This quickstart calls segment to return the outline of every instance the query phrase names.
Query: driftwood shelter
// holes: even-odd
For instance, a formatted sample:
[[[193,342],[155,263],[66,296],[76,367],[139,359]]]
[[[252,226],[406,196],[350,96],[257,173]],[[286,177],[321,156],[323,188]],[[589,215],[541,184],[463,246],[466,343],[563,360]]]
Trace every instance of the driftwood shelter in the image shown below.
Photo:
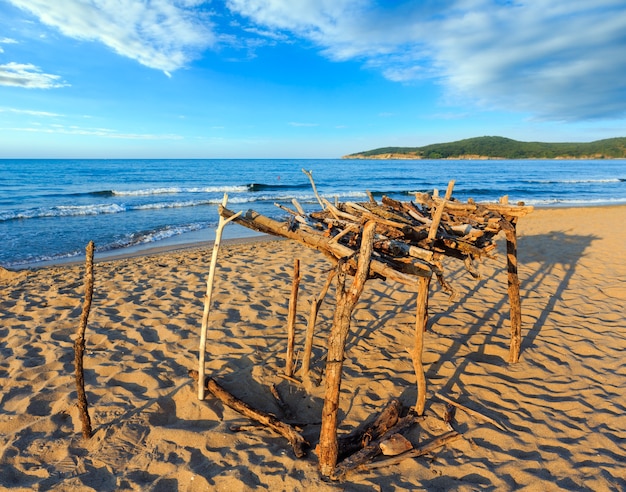
[[[329,286],[335,277],[337,284],[334,320],[328,337],[325,373],[325,391],[318,452],[320,473],[325,477],[339,478],[352,461],[364,460],[380,451],[398,431],[399,427],[410,425],[424,412],[426,397],[426,380],[422,363],[423,334],[427,327],[429,287],[433,274],[444,290],[453,295],[453,288],[446,282],[441,261],[445,257],[454,258],[464,262],[469,274],[476,275],[474,261],[487,256],[496,248],[495,238],[501,231],[505,234],[511,333],[509,363],[518,362],[521,342],[521,314],[517,260],[516,222],[534,209],[521,203],[512,206],[505,197],[498,203],[459,202],[452,197],[454,181],[449,182],[445,195],[417,193],[412,201],[397,201],[384,196],[379,203],[370,193],[367,203],[331,203],[318,195],[310,172],[304,171],[310,180],[322,210],[307,214],[295,200],[293,209],[281,206],[289,215],[289,220],[280,222],[250,210],[243,214],[236,214],[226,208],[226,197],[219,209],[221,229],[226,222],[231,221],[256,231],[294,240],[325,254],[336,265],[316,301],[312,303],[305,343],[301,374],[303,378],[307,378],[316,314]],[[346,443],[337,437],[339,396],[346,339],[349,333],[352,312],[369,278],[380,278],[417,288],[417,301],[414,346],[411,352],[417,385],[417,402],[407,418],[398,419],[397,403],[391,403],[373,425],[378,426],[364,443],[361,438],[361,456],[348,457],[338,465],[340,447]],[[306,443],[293,428],[271,416],[253,409],[225,392],[210,378],[204,379],[204,342],[201,341],[200,372],[190,372],[205,384],[199,384],[199,398],[203,398],[205,389],[242,413],[267,425],[288,439],[298,457],[303,456]],[[288,326],[287,376],[292,376],[293,326]],[[298,265],[297,261],[291,300],[297,295]],[[349,287],[345,281],[348,275],[354,278]],[[210,284],[206,300],[210,302]],[[389,418],[388,412],[395,413],[395,418]]]

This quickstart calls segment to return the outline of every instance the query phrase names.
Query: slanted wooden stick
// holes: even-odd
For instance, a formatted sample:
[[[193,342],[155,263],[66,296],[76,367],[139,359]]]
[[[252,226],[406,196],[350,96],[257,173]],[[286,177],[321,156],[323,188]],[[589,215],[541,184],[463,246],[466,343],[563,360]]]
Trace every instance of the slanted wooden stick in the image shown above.
[[[314,193],[322,209],[326,208],[319,194],[318,193],[315,183],[312,176],[312,171],[307,171],[303,168],[302,171],[309,179],[311,183],[313,190]]]
[[[369,272],[376,223],[370,220],[364,227],[362,235],[358,264],[354,279],[349,289],[345,291],[345,270],[339,265],[336,309],[333,324],[328,341],[328,350],[326,366],[326,386],[320,434],[319,451],[319,468],[322,475],[328,477],[332,475],[337,463],[338,451],[337,431],[339,402],[339,396],[346,339],[350,328],[352,313],[364,288]]]
[[[286,363],[285,374],[290,377],[293,375],[294,359],[295,333],[295,324],[296,318],[298,293],[300,278],[300,261],[297,257],[294,261],[294,269],[292,287],[289,305],[287,327],[288,336],[286,356]]]
[[[237,218],[243,212],[239,212],[228,218],[224,218],[221,214],[220,216],[216,233],[210,266],[209,273],[207,280],[207,290],[204,302],[204,308],[202,322],[200,343],[199,350],[199,381],[204,381],[207,330],[213,289],[213,285],[216,268],[219,249],[223,230],[227,223]],[[203,401],[205,394],[205,388],[203,384],[198,383],[198,399]],[[222,207],[226,206],[228,199],[228,195],[224,194],[222,203]]]
[[[301,434],[292,426],[281,421],[274,416],[252,407],[246,403],[240,400],[220,386],[216,381],[211,378],[206,378],[203,385],[199,377],[197,371],[190,370],[189,375],[195,380],[209,391],[217,398],[232,409],[251,419],[252,419],[269,428],[287,439],[292,446],[295,456],[299,458],[303,457],[308,444]]]
[[[316,321],[319,310],[336,273],[336,269],[331,269],[322,290],[318,296],[312,299],[310,312],[307,326],[301,371],[301,376],[303,380],[307,377],[310,369],[310,364],[313,341]]]
[[[92,434],[91,420],[88,411],[88,404],[85,391],[83,359],[85,347],[85,333],[93,296],[94,275],[93,270],[94,242],[90,241],[86,248],[85,294],[85,298],[76,339],[74,344],[75,360],[75,376],[77,389],[78,405],[82,426],[82,434],[84,439],[89,439]]]

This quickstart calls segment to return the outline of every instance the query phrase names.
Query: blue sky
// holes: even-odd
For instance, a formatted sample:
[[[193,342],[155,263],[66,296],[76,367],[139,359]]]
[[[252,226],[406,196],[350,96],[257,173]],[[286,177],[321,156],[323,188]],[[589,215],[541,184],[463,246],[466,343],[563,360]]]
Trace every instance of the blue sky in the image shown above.
[[[417,146],[485,135],[498,135],[525,141],[588,141],[626,135],[626,0],[437,0],[415,1],[337,0],[0,0],[0,158],[331,158],[383,146]]]

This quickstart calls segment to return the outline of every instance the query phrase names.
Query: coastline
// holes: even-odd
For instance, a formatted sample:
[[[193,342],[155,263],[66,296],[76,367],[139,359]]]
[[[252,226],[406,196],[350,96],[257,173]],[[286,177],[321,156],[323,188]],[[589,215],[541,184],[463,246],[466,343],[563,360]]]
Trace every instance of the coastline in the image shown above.
[[[198,237],[199,233],[186,234],[181,237],[175,237],[162,242],[142,244],[130,247],[94,253],[94,263],[165,254],[186,250],[205,249],[213,247],[215,230],[205,230],[198,231],[204,236],[208,235],[209,239],[200,239],[190,240],[186,237],[193,236]],[[256,232],[237,225],[230,225],[225,228],[222,245],[235,244],[242,244],[278,240],[284,240],[281,238]],[[84,265],[84,255],[67,258],[55,259],[23,264],[18,267],[6,268],[0,266],[4,270],[14,272],[33,270],[52,267]],[[533,215],[539,211],[594,209],[626,207],[626,204],[602,204],[590,206],[586,205],[548,206],[541,207],[535,206]]]
[[[251,422],[212,398],[200,402],[187,371],[197,366],[198,338],[212,243],[97,261],[94,302],[87,329],[86,384],[95,436],[83,442],[75,399],[72,346],[83,299],[82,263],[20,271],[0,280],[0,383],[4,390],[0,402],[0,486],[18,490],[164,490],[335,490],[339,488],[399,490],[409,488],[528,490],[548,489],[611,490],[626,488],[626,472],[623,467],[626,417],[621,403],[625,379],[626,252],[626,205],[597,207],[541,208],[520,220],[518,249],[522,300],[522,350],[519,364],[507,365],[509,331],[504,251],[500,243],[497,256],[480,264],[482,279],[473,281],[459,262],[445,262],[444,273],[459,295],[455,303],[433,282],[424,358],[428,388],[426,419],[407,436],[415,446],[445,432],[445,404],[435,396],[439,393],[502,424],[505,431],[458,409],[452,423],[464,437],[424,458],[406,460],[396,465],[350,476],[347,483],[335,485],[319,479],[314,448],[304,460],[295,459],[287,442],[265,430],[232,431]],[[302,279],[296,327],[300,351],[312,296],[318,295],[330,265],[322,254],[289,241],[268,237],[259,240],[225,241],[220,251],[208,340],[207,371],[236,396],[265,411],[283,415],[268,387],[274,385],[303,426],[304,437],[315,447],[322,402],[325,335],[333,318],[333,289],[319,314],[320,336],[314,340],[313,368],[322,385],[307,387],[282,378],[289,298],[294,258],[301,258]],[[398,397],[407,408],[415,402],[414,371],[406,351],[413,339],[415,292],[372,279],[355,311],[344,364],[340,431],[345,434],[382,408],[389,397]]]

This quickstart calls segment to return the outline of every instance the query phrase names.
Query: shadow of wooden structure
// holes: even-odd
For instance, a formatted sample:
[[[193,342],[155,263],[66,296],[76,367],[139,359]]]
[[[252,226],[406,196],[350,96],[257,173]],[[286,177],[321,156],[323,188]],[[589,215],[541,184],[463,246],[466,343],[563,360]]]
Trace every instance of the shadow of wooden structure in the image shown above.
[[[445,280],[442,264],[444,256],[462,260],[469,273],[475,276],[474,261],[489,255],[496,248],[495,237],[502,232],[506,237],[507,271],[511,329],[509,363],[518,362],[521,343],[521,313],[517,259],[516,223],[519,218],[531,212],[533,207],[509,204],[506,197],[495,203],[459,202],[452,197],[454,181],[450,182],[444,196],[417,193],[414,201],[403,202],[384,197],[379,204],[370,193],[367,203],[331,203],[318,195],[311,175],[307,172],[321,207],[320,211],[307,214],[295,200],[293,209],[281,206],[290,216],[282,223],[251,210],[241,215],[233,213],[223,204],[219,209],[220,217],[256,231],[293,240],[324,253],[335,265],[319,296],[312,303],[306,337],[301,373],[303,379],[307,378],[316,314],[333,278],[337,281],[335,313],[328,339],[325,373],[325,392],[318,452],[320,473],[326,477],[337,478],[339,469],[340,441],[337,436],[339,400],[345,346],[353,310],[369,278],[378,278],[398,282],[417,290],[414,345],[411,352],[417,385],[417,400],[411,414],[415,417],[423,415],[426,399],[426,381],[422,360],[424,333],[427,327],[429,289],[433,274],[444,290],[454,296],[454,290]],[[348,286],[346,276],[353,276],[353,282]]]

